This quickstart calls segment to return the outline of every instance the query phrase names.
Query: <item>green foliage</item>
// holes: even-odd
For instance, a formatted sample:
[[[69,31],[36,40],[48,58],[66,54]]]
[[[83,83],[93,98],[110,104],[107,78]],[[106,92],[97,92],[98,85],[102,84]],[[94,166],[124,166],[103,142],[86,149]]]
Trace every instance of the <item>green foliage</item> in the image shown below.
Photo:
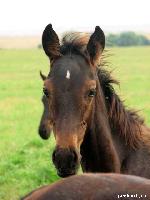
[[[116,34],[109,34],[106,39],[106,45],[109,46],[137,46],[146,45],[150,45],[150,41],[143,35],[138,35],[133,32],[122,32],[124,33]]]
[[[109,34],[106,38],[106,45],[109,46],[116,46],[118,42],[118,36],[115,34]]]
[[[37,130],[43,107],[40,100],[42,95],[42,82],[39,75],[39,71],[41,70],[46,74],[48,74],[49,68],[49,61],[41,49],[35,49],[31,50],[1,50],[0,55],[0,118],[0,200],[15,200],[34,189],[38,187],[59,180],[51,160],[51,154],[55,145],[55,142],[53,137],[46,141],[42,140],[37,134]],[[126,105],[141,111],[140,114],[146,117],[146,123],[150,124],[150,95],[149,91],[150,85],[149,77],[150,71],[150,55],[149,57],[150,47],[131,47],[129,48],[112,48],[111,51],[114,55],[108,59],[112,64],[112,66],[107,68],[111,70],[115,69],[112,74],[121,82],[120,89],[116,87],[121,97],[126,100]]]

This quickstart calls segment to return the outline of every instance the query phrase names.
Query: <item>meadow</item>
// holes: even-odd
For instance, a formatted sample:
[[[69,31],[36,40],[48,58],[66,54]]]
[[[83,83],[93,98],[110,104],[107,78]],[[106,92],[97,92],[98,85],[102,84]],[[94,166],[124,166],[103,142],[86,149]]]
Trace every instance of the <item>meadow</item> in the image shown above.
[[[22,49],[18,50],[0,50],[0,200],[15,200],[39,186],[53,182],[59,178],[56,174],[56,172],[51,160],[51,154],[55,144],[54,138],[44,141],[39,137],[37,131],[43,107],[41,102],[42,90],[42,82],[39,75],[41,69],[46,75],[49,70],[49,66],[48,59],[40,49]],[[125,100],[126,106],[139,110],[139,114],[145,118],[145,122],[150,126],[150,47],[131,47],[129,48],[114,48],[109,51],[112,55],[108,59],[111,65],[106,68],[112,71],[114,77],[120,81],[120,87],[115,86],[122,99]]]

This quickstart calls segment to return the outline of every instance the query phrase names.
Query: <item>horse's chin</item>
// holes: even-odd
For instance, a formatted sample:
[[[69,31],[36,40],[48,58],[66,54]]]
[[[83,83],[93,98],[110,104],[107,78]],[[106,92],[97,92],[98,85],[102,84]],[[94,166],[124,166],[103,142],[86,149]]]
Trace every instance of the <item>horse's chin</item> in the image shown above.
[[[76,172],[72,172],[68,173],[70,172],[66,173],[63,173],[58,171],[57,173],[59,177],[64,178],[71,176],[76,174]]]

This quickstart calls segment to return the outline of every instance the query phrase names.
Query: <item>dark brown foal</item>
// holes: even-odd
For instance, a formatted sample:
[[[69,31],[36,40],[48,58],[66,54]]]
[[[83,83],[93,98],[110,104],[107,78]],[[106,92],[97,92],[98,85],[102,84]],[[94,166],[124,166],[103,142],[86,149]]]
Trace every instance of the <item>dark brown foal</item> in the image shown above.
[[[49,118],[50,119],[48,107],[48,101],[45,95],[43,95],[42,99],[43,107],[44,107],[42,116],[40,122],[38,131],[40,136],[43,138],[41,139],[47,139],[51,136],[50,135],[52,128],[50,122]]]
[[[56,33],[50,24],[44,29],[42,40],[43,48],[50,61],[51,69],[47,77],[41,75],[44,82],[44,92],[47,104],[43,105],[48,114],[46,118],[52,128],[56,142],[56,146],[52,158],[57,171],[58,175],[62,177],[66,177],[77,173],[80,163],[84,172],[120,172],[126,174],[130,174],[150,178],[150,129],[145,125],[143,120],[133,111],[126,108],[112,85],[118,82],[112,78],[110,73],[105,70],[105,63],[103,59],[103,52],[105,45],[105,36],[100,27],[96,27],[94,33],[90,35],[79,33],[66,34],[60,42]],[[45,132],[40,132],[41,137],[46,139],[47,135]]]

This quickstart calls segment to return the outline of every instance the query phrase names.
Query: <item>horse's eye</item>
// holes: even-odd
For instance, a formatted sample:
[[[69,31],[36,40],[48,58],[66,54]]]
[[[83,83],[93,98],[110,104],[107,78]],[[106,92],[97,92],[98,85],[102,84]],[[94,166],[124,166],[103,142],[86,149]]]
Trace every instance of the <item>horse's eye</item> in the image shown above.
[[[49,97],[49,93],[47,89],[45,88],[43,88],[43,92],[47,98]]]
[[[89,97],[94,97],[96,94],[96,89],[91,89],[88,94]]]

